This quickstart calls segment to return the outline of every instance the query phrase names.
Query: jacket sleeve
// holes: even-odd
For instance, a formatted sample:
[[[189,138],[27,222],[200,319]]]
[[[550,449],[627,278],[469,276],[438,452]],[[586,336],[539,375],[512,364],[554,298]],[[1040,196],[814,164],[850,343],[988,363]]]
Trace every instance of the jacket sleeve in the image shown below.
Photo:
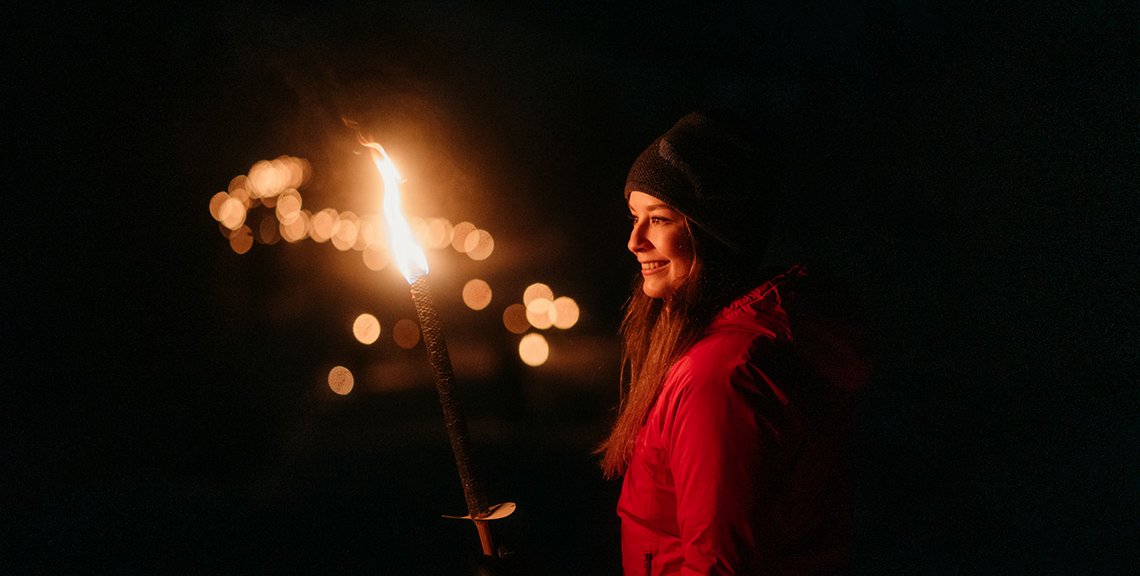
[[[680,385],[670,407],[667,437],[670,465],[676,489],[678,522],[684,562],[681,574],[760,574],[763,564],[763,527],[758,523],[765,493],[763,471],[771,458],[779,435],[776,428],[783,402],[765,375],[751,366],[727,366],[721,362],[699,362],[694,360],[674,373]]]

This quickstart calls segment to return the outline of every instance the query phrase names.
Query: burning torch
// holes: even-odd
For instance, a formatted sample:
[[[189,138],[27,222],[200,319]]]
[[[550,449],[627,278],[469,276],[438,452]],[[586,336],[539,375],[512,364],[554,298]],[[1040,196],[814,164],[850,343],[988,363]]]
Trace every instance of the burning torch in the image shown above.
[[[371,157],[383,180],[384,189],[383,210],[387,225],[390,248],[398,267],[409,284],[430,361],[450,443],[465,497],[468,512],[467,516],[444,516],[448,518],[469,519],[475,523],[484,556],[497,557],[488,522],[509,516],[515,510],[515,504],[511,502],[489,506],[468,454],[468,432],[455,392],[455,377],[439,319],[434,306],[427,275],[428,267],[423,251],[416,242],[408,224],[402,215],[399,187],[403,178],[381,145],[361,139],[361,144],[370,149]]]

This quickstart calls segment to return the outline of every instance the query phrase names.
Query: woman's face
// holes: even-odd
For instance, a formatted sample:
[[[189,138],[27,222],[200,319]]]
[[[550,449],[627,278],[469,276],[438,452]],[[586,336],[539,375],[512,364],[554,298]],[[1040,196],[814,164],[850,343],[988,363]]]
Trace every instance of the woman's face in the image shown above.
[[[651,195],[634,190],[629,196],[629,208],[631,213],[632,227],[627,247],[635,255],[641,266],[644,293],[651,298],[663,298],[669,296],[682,285],[693,264],[693,246],[686,219],[682,214]]]

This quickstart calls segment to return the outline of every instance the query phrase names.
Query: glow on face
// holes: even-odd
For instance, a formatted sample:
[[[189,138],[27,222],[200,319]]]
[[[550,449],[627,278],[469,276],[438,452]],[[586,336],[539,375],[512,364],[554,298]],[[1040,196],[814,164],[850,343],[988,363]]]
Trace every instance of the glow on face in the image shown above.
[[[643,290],[650,298],[664,298],[676,291],[683,283],[693,265],[693,246],[684,215],[649,194],[633,190],[629,199],[632,227],[627,247],[636,257],[640,264],[643,281]]]

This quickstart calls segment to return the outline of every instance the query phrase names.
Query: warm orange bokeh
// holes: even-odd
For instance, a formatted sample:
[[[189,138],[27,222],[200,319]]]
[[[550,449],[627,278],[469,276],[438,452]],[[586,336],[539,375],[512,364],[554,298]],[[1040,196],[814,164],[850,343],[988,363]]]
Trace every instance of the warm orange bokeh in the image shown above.
[[[578,322],[580,314],[580,310],[576,301],[570,297],[564,296],[556,298],[553,302],[553,325],[560,329],[568,329],[574,326]]]
[[[506,307],[503,313],[503,323],[505,328],[512,333],[517,334],[523,334],[530,328],[530,324],[527,319],[526,311],[526,307],[521,304],[514,303]]]
[[[531,300],[526,306],[526,317],[529,323],[536,328],[543,330],[550,328],[554,324],[555,316],[555,309],[552,301],[544,297],[539,297]]]
[[[412,349],[418,344],[420,337],[420,330],[419,326],[416,322],[409,319],[400,319],[395,324],[393,328],[393,339],[398,346],[405,349]]]
[[[545,337],[537,333],[526,334],[520,341],[519,346],[519,355],[523,362],[530,366],[539,366],[545,363],[549,357],[549,346]]]
[[[355,338],[362,344],[369,345],[377,341],[381,333],[381,327],[379,321],[374,315],[366,313],[361,313],[355,320],[353,324],[353,333]]]
[[[465,284],[462,291],[462,297],[465,304],[472,310],[483,310],[491,303],[492,297],[492,291],[490,285],[486,282],[480,279],[472,279]]]
[[[340,395],[347,395],[352,391],[354,384],[354,377],[352,373],[347,367],[337,365],[333,367],[330,371],[327,378],[328,385],[333,392]]]

